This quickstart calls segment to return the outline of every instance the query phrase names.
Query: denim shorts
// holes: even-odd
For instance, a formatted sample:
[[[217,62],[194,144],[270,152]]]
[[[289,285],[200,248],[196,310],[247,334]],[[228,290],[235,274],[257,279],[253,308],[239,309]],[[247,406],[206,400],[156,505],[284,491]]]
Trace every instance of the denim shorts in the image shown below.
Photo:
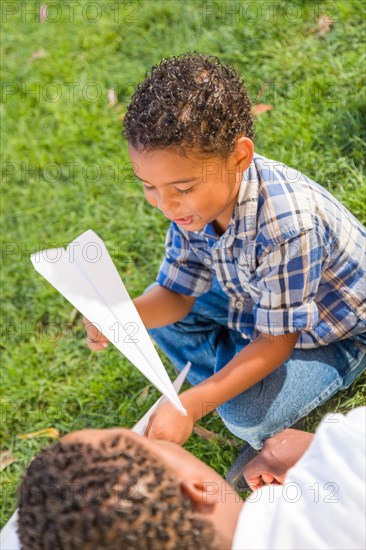
[[[346,388],[359,376],[366,366],[366,333],[313,349],[294,349],[290,357],[277,369],[261,381],[232,399],[217,407],[217,411],[228,429],[236,436],[246,441],[253,447],[258,450],[262,447],[264,440],[292,425],[319,405],[323,403],[338,391]],[[192,385],[196,385],[220,370],[242,349],[249,343],[239,332],[228,328],[228,297],[222,290],[215,277],[210,291],[197,298],[190,313],[182,320],[164,327],[147,330],[149,334],[178,370],[182,369],[188,360],[193,364],[187,379]],[[154,283],[145,289],[146,292],[159,283]]]

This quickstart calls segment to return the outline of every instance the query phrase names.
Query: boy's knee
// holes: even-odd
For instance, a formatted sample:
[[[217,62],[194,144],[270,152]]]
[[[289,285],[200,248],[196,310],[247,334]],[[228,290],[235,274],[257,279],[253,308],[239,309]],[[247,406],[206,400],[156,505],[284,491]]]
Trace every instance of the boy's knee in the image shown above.
[[[257,450],[261,449],[265,440],[272,435],[273,429],[273,425],[268,418],[263,417],[263,411],[261,411],[258,403],[257,408],[258,415],[253,416],[247,413],[247,406],[251,406],[252,411],[256,406],[255,402],[250,404],[244,400],[243,401],[242,407],[230,407],[228,402],[218,407],[217,411],[228,430],[241,440],[245,441],[253,448]]]

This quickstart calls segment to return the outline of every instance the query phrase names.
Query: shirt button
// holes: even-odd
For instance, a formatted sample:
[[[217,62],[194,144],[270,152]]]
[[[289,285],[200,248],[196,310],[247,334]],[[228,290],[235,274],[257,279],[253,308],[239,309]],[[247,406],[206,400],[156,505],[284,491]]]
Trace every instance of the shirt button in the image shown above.
[[[236,301],[235,305],[236,309],[241,310],[242,310],[244,306],[243,307],[243,302],[238,300],[239,301]]]
[[[205,259],[204,257],[204,262],[206,265],[210,265],[212,264],[212,260],[208,257],[206,257]]]
[[[234,288],[235,285],[231,282],[227,282],[226,285],[227,288]]]

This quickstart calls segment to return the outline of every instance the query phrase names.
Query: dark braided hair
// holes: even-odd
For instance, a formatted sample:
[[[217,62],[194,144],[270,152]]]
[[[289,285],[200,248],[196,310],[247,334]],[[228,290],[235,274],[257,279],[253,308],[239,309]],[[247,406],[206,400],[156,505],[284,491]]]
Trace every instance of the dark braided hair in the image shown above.
[[[206,155],[216,155],[225,158],[233,151],[237,138],[242,135],[254,139],[254,127],[250,101],[243,80],[233,67],[223,65],[217,57],[200,54],[185,53],[179,56],[173,56],[162,60],[159,65],[152,66],[150,77],[146,72],[146,79],[138,85],[123,121],[124,127],[123,135],[134,148],[150,150],[174,146],[185,156],[188,150],[195,149]]]
[[[98,448],[84,443],[64,443],[60,441],[40,452],[30,464],[23,478],[19,491],[19,536],[23,550],[166,550],[213,549],[214,530],[211,523],[199,518],[187,496],[183,494],[177,481],[158,459],[145,448],[125,435],[120,446],[121,435],[105,439]]]

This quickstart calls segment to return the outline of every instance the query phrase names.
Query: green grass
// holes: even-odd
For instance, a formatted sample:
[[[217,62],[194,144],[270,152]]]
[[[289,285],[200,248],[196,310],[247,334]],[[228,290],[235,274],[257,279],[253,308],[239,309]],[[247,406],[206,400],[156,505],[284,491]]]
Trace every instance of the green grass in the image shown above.
[[[90,227],[103,238],[132,297],[139,295],[154,279],[164,252],[164,236],[169,222],[144,202],[143,193],[132,177],[126,145],[120,138],[121,122],[116,111],[107,107],[107,89],[116,87],[119,102],[125,107],[135,84],[143,78],[146,70],[166,56],[194,50],[219,56],[224,62],[233,63],[246,79],[253,103],[271,103],[275,108],[257,118],[256,148],[259,153],[292,165],[325,186],[365,223],[366,219],[364,166],[365,144],[365,106],[363,74],[363,1],[317,2],[285,2],[254,2],[136,1],[112,11],[106,7],[117,3],[99,1],[100,17],[95,24],[84,19],[96,17],[92,10],[83,17],[84,0],[79,2],[72,21],[68,21],[66,5],[60,1],[59,21],[39,23],[24,13],[38,2],[18,2],[19,12],[5,21],[5,6],[10,2],[2,1],[4,27],[2,81],[8,83],[1,106],[3,121],[2,146],[4,183],[2,197],[3,258],[2,281],[2,450],[9,449],[18,460],[2,472],[2,524],[15,508],[15,488],[29,460],[49,439],[20,440],[18,434],[52,426],[64,433],[85,427],[131,426],[159,395],[152,387],[146,399],[131,407],[148,383],[114,348],[97,355],[86,348],[80,316],[70,323],[71,305],[34,271],[28,256],[35,250],[64,245]],[[226,443],[230,435],[214,414],[201,422],[220,436],[208,443],[193,435],[186,447],[224,475],[238,450]],[[364,402],[364,377],[302,421],[305,428],[313,431],[325,411],[346,411]],[[324,13],[336,20],[331,31],[322,37],[308,31]],[[48,56],[29,62],[31,53],[44,48]],[[241,7],[235,18],[228,13],[234,4]],[[39,95],[24,94],[39,85]],[[48,99],[61,90],[61,97],[55,102]],[[101,95],[91,102],[93,91]],[[172,368],[162,355],[171,375]],[[56,19],[54,7],[49,18]],[[98,164],[100,174],[92,174]],[[74,96],[69,95],[74,81]]]

